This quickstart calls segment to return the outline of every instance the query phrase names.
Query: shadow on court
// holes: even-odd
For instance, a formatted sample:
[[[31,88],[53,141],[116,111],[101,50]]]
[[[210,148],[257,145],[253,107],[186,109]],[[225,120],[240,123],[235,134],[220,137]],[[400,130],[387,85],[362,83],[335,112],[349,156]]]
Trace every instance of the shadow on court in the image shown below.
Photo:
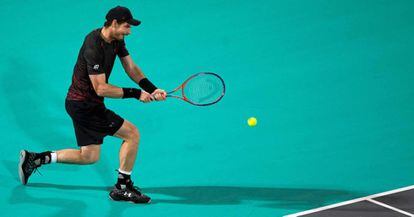
[[[28,193],[30,189],[26,186],[20,185],[14,188],[11,193],[9,200],[9,204],[24,204],[44,206],[47,208],[51,207],[54,208],[58,208],[58,211],[46,216],[81,216],[79,217],[85,216],[85,211],[87,207],[86,203],[82,201],[78,200],[68,199],[62,198],[57,195],[56,197],[35,197]]]
[[[57,189],[65,191],[69,191],[73,190],[77,191],[79,190],[94,191],[108,191],[108,192],[114,187],[112,186],[89,186],[69,185],[64,185],[48,183],[29,183],[25,186],[32,188],[40,188]]]
[[[174,187],[142,188],[143,192],[150,195],[153,199],[153,204],[158,204],[167,203],[172,204],[205,205],[235,205],[247,202],[259,207],[294,209],[303,209],[321,206],[334,202],[359,197],[363,195],[341,190],[316,189],[256,187],[210,186],[178,186]],[[65,185],[41,183],[29,183],[26,187],[33,188],[48,188],[59,189],[65,191],[79,190],[94,191],[102,191],[109,192],[113,186],[91,186]],[[129,204],[113,202],[111,208],[117,210],[110,213],[116,214],[122,212],[121,208],[129,207]],[[174,199],[157,199],[164,197],[156,195],[162,195],[172,197]]]
[[[259,187],[243,187],[221,186],[178,186],[176,187],[168,187],[144,188],[143,191],[149,194],[159,194],[175,197],[177,199],[156,199],[156,195],[154,197],[154,202],[159,203],[187,204],[196,205],[229,205],[240,204],[245,201],[254,202],[256,206],[272,208],[300,209],[321,206],[331,202],[360,196],[356,194],[346,191],[339,190],[319,189],[281,188]]]
[[[22,132],[34,141],[40,144],[47,149],[57,148],[70,144],[74,141],[74,137],[70,137],[59,130],[58,127],[70,124],[69,119],[65,119],[51,115],[56,111],[65,112],[64,105],[64,96],[60,96],[50,89],[51,83],[56,81],[50,80],[42,73],[42,71],[28,61],[16,58],[9,58],[9,69],[0,74],[0,85],[5,95],[4,99],[7,103],[10,109],[15,122]]]
[[[6,160],[2,160],[3,165],[5,169],[6,168],[11,178],[12,176],[14,181],[20,182],[20,180],[18,174],[18,163],[13,161]]]

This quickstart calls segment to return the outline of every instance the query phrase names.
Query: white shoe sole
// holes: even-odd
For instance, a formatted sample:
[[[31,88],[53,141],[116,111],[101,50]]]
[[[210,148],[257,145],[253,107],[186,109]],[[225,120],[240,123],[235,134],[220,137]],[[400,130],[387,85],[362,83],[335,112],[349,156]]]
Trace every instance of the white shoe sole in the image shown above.
[[[24,173],[22,167],[24,161],[26,156],[26,151],[22,150],[20,153],[20,158],[18,167],[18,171],[21,183],[24,185],[27,183],[23,180],[25,180]]]

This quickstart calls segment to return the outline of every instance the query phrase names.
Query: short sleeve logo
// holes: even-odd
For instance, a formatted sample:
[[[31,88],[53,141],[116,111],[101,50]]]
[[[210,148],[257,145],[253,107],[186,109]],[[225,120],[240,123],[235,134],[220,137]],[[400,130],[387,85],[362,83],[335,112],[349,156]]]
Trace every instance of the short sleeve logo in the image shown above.
[[[93,68],[94,70],[98,70],[99,69],[99,65],[97,64],[93,66]]]

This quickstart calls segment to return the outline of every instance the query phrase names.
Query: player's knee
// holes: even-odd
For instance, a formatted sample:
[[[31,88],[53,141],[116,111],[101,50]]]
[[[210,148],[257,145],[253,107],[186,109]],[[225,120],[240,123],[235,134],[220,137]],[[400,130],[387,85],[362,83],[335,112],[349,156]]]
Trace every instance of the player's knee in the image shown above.
[[[138,131],[137,127],[136,127],[133,125],[132,124],[129,130],[128,139],[134,144],[138,145],[140,137],[139,131]]]
[[[80,152],[80,164],[92,164],[98,161],[99,160],[100,152],[100,144],[92,144],[87,146],[81,147]]]
[[[91,164],[96,163],[99,159],[99,154],[92,153],[86,152],[85,152],[81,154],[82,160],[83,163],[86,164]]]

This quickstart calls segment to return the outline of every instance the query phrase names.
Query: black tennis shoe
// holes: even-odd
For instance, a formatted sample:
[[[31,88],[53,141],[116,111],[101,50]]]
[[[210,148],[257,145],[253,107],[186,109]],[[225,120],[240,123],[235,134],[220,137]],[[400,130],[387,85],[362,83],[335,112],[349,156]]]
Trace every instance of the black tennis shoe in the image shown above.
[[[37,168],[41,166],[41,164],[40,163],[36,164],[35,160],[38,158],[36,153],[27,151],[26,150],[22,150],[20,153],[20,159],[18,167],[18,171],[20,179],[23,185],[27,184],[27,182],[29,178],[34,171],[37,171]]]
[[[116,184],[114,188],[110,193],[109,195],[112,200],[119,201],[125,201],[135,203],[149,203],[151,202],[151,198],[140,192],[140,190],[138,187],[134,186],[132,182],[131,182],[126,185],[120,185]]]

